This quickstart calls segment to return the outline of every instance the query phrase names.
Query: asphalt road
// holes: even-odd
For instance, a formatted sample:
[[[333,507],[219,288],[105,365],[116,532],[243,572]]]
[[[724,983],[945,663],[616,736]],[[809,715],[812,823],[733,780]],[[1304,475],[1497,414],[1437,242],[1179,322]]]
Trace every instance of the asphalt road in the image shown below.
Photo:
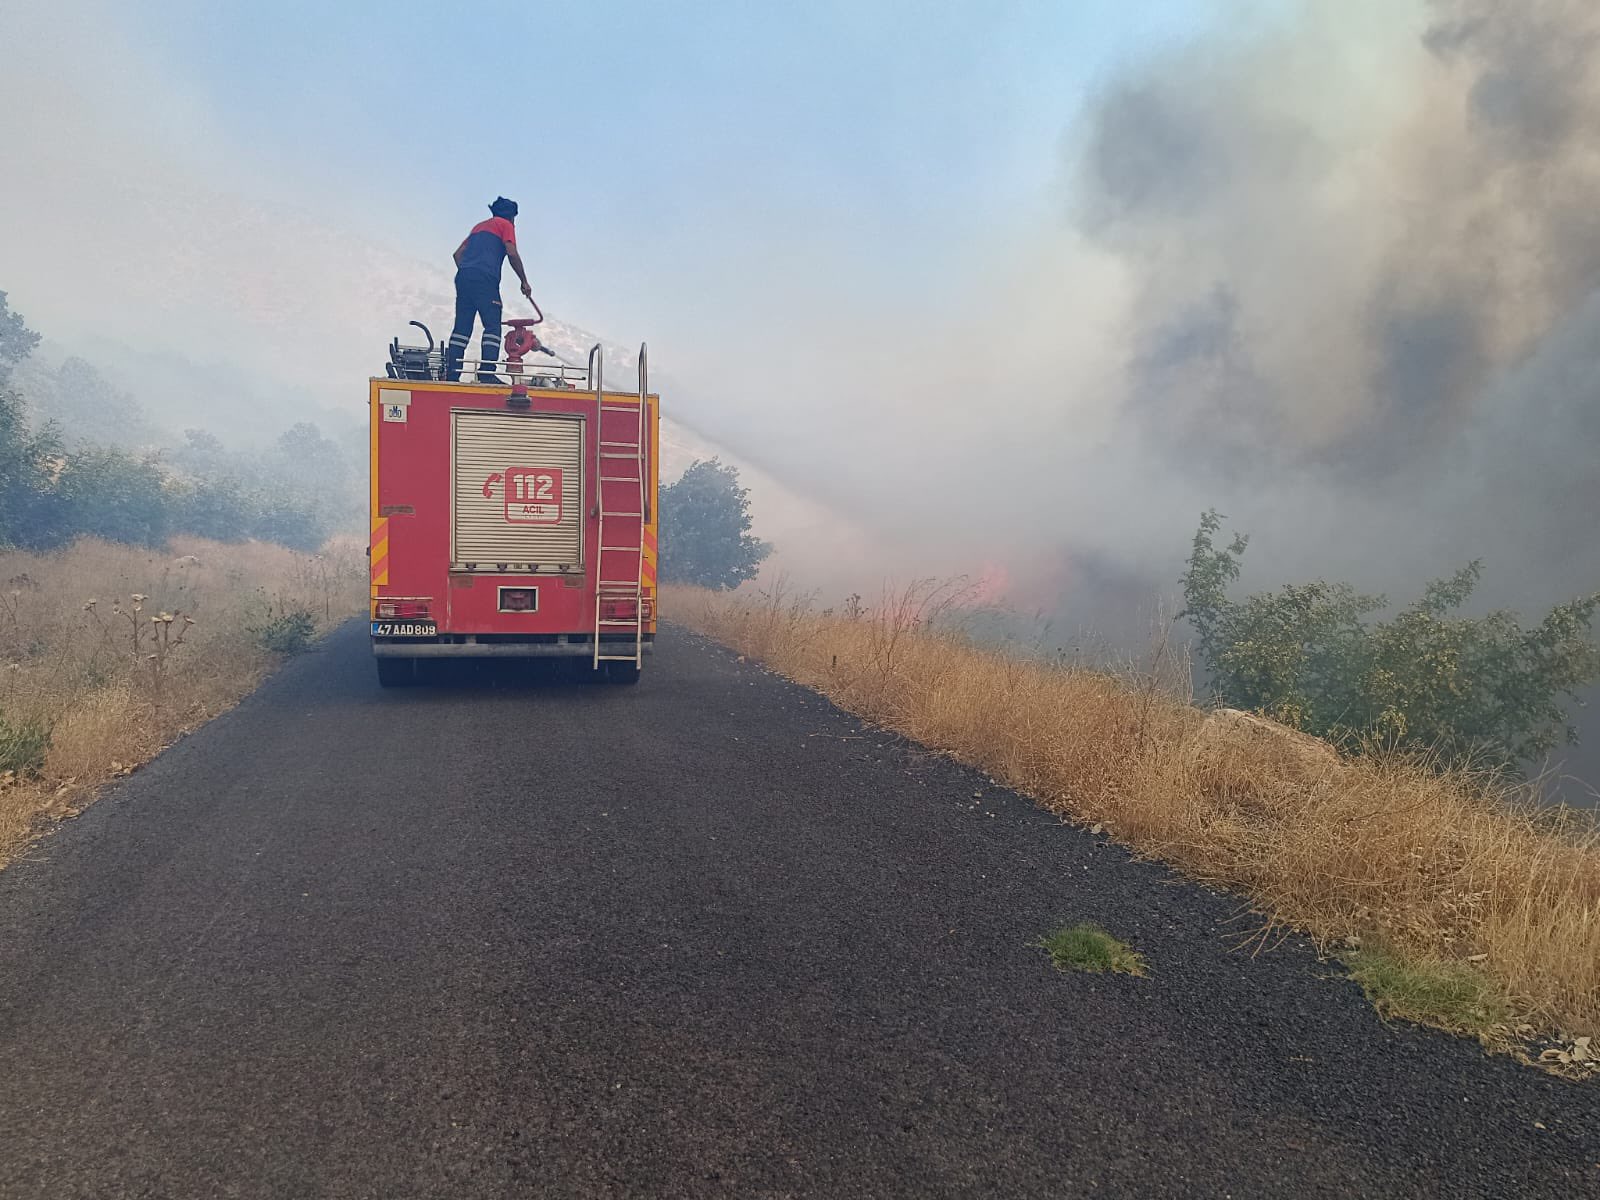
[[[673,632],[637,689],[516,684],[502,675],[400,693],[379,691],[359,627],[288,667],[237,710],[184,741],[0,875],[0,1197],[75,1197],[972,1196],[1600,1196],[1600,1094],[1482,1054],[1474,1044],[1383,1025],[1349,983],[1297,941],[1255,959],[1232,948],[1251,923],[1235,901],[1178,881],[952,764],[867,730],[810,693]],[[1059,974],[1030,942],[1061,918],[1098,920],[1142,949],[1154,969],[1147,979]]]

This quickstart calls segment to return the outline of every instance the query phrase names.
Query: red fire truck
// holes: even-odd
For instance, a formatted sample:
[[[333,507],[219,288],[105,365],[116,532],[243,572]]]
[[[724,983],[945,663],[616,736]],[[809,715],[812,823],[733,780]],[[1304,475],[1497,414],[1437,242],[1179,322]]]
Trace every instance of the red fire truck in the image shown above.
[[[541,318],[509,321],[502,363],[466,362],[468,379],[479,373],[509,377],[504,385],[446,382],[440,347],[391,344],[386,376],[370,381],[371,635],[380,684],[391,687],[418,681],[428,661],[443,658],[554,657],[572,660],[612,683],[635,683],[655,637],[659,397],[649,393],[647,348],[640,347],[636,393],[606,390],[602,347],[591,349],[586,367],[529,365],[524,357],[545,350],[532,330]]]

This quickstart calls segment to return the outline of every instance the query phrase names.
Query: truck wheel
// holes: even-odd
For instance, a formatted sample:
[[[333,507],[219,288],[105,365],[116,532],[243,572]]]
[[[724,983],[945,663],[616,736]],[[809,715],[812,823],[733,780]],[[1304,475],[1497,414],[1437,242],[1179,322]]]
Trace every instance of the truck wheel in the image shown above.
[[[640,664],[628,662],[609,662],[604,665],[604,677],[606,682],[610,684],[627,685],[638,684],[641,674]]]
[[[414,685],[418,680],[417,663],[415,659],[405,658],[376,658],[379,685],[386,688]]]

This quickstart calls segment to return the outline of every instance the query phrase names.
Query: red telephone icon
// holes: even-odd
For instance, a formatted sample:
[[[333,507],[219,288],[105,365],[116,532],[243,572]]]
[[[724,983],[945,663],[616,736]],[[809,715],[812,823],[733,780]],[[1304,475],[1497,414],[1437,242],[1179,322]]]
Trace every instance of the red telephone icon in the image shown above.
[[[491,474],[485,482],[482,488],[482,494],[485,499],[493,499],[493,489],[495,484],[503,482],[503,473],[496,472]]]

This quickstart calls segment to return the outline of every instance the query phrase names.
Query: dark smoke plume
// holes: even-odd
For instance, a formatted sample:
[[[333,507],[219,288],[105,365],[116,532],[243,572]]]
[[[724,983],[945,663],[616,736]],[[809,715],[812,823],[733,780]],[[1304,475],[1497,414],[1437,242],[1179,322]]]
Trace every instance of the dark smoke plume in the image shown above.
[[[1207,47],[1156,63],[1109,88],[1092,117],[1082,164],[1082,229],[1132,269],[1137,293],[1129,344],[1130,415],[1192,462],[1236,474],[1308,470],[1367,484],[1414,472],[1447,474],[1481,431],[1580,419],[1564,399],[1517,375],[1559,351],[1592,367],[1600,342],[1569,335],[1600,280],[1600,6],[1578,0],[1437,0],[1407,37],[1379,52],[1349,5],[1310,5],[1299,24],[1249,46]],[[1545,361],[1536,374],[1559,372],[1582,388],[1588,371]],[[1511,452],[1539,455],[1551,440],[1541,434]],[[1523,471],[1547,476],[1547,463],[1526,461]]]

